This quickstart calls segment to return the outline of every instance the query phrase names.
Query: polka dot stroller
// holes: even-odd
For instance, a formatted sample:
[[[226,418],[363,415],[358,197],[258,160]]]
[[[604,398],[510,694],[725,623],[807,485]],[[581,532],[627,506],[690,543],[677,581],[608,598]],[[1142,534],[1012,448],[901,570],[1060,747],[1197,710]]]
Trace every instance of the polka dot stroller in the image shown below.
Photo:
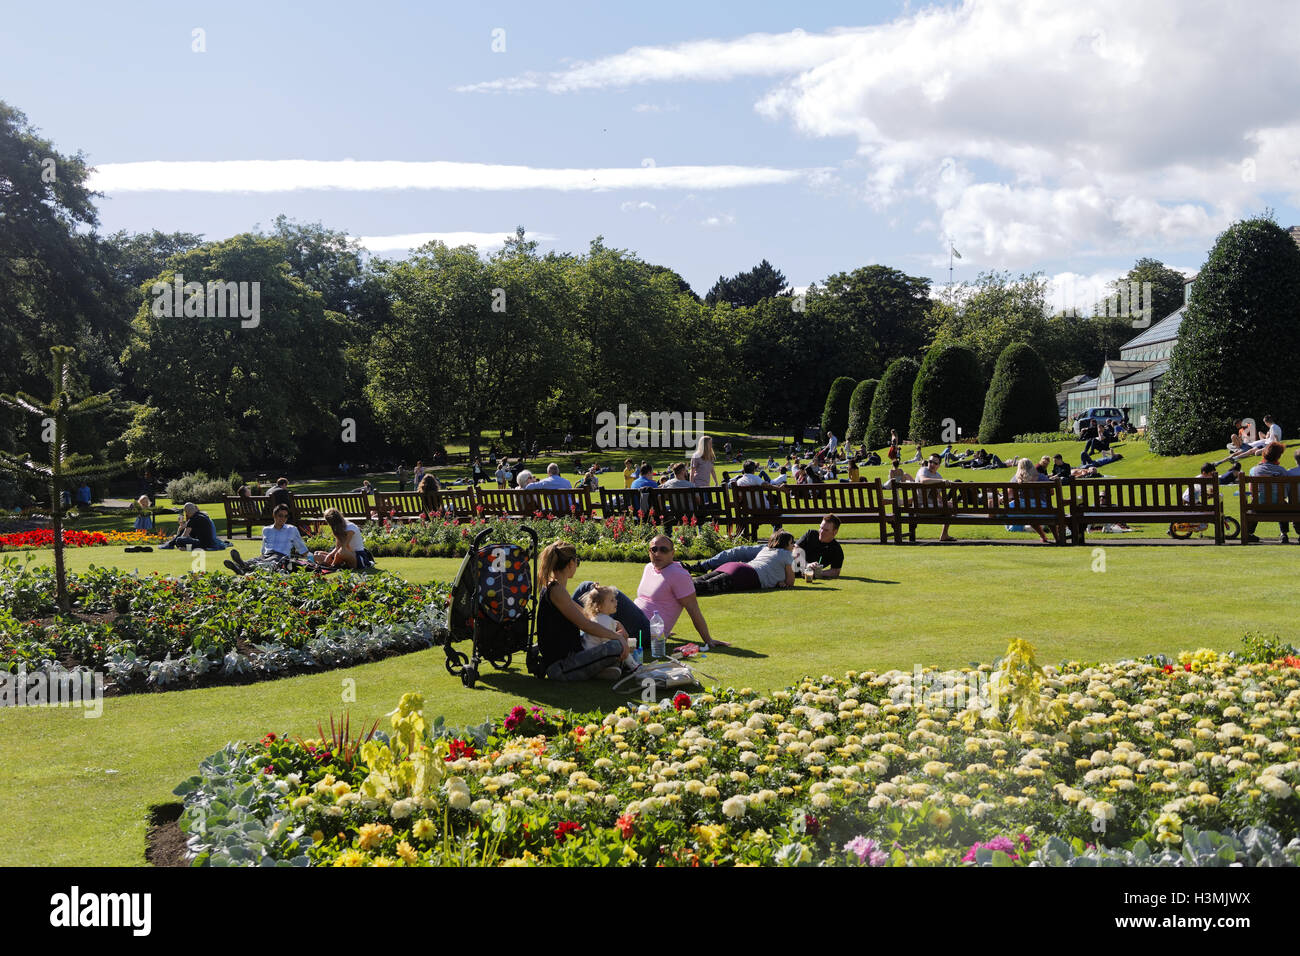
[[[476,535],[453,584],[449,612],[449,637],[445,645],[446,669],[454,676],[459,676],[466,687],[474,687],[482,660],[486,660],[499,670],[509,667],[515,652],[534,657],[536,576],[534,560],[539,553],[538,538],[534,529],[522,526],[532,542],[530,546],[508,543],[484,543],[491,530],[487,528]],[[453,648],[453,642],[472,640],[472,650],[469,656]]]

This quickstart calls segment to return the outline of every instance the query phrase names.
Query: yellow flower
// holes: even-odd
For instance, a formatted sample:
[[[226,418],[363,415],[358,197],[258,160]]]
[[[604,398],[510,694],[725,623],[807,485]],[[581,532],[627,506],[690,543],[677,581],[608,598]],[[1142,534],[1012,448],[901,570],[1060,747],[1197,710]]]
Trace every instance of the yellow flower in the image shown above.
[[[359,850],[352,849],[348,849],[336,857],[332,865],[335,867],[361,867],[365,866],[366,858]]]
[[[383,840],[393,835],[392,827],[386,824],[372,824],[363,824],[359,829],[358,845],[361,850],[370,850]]]
[[[945,829],[952,823],[952,815],[947,811],[941,808],[933,811],[930,815],[928,819],[929,824],[937,829]]]
[[[699,842],[705,846],[712,846],[717,839],[724,833],[726,828],[724,824],[714,824],[712,825],[702,824],[695,827],[694,831]]]
[[[407,841],[403,840],[398,845],[396,851],[399,857],[408,864],[413,865],[418,861],[418,854]]]
[[[427,840],[432,837],[436,829],[432,821],[427,818],[422,818],[414,823],[411,832],[413,837],[420,840]]]

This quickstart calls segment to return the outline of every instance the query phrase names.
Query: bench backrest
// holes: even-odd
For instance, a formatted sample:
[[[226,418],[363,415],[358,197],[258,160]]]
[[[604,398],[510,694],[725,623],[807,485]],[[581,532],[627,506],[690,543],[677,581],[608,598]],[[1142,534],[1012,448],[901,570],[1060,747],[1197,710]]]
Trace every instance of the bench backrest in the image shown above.
[[[892,486],[894,515],[911,517],[940,516],[989,516],[990,520],[1004,520],[1028,515],[1048,516],[1063,520],[1065,511],[1062,487],[1059,481],[1023,483],[1011,482],[900,482]]]
[[[1260,476],[1256,477],[1244,476],[1240,479],[1241,509],[1242,515],[1252,515],[1256,513],[1282,513],[1295,514],[1300,513],[1300,476]]]
[[[1217,480],[1194,478],[1088,478],[1076,480],[1065,486],[1072,513],[1102,513],[1109,515],[1201,512],[1208,516],[1217,514],[1221,506],[1221,490]]]
[[[477,488],[474,492],[475,505],[482,508],[485,513],[521,517],[532,517],[537,513],[557,515],[566,515],[576,510],[578,514],[588,514],[592,511],[590,491],[586,489],[505,489]]]
[[[600,487],[599,492],[599,498],[600,510],[603,517],[608,518],[622,514],[635,513],[640,510],[648,510],[648,495],[644,494],[642,489],[620,489]]]
[[[346,518],[368,518],[371,510],[370,497],[364,493],[308,493],[292,495],[292,500],[297,516],[303,518],[321,518],[327,509],[334,508]]]
[[[728,488],[719,486],[690,488],[662,488],[648,489],[648,507],[658,515],[670,517],[695,515],[713,517],[725,517],[729,512],[731,501]]]
[[[884,516],[889,501],[879,479],[860,482],[809,483],[784,486],[780,488],[782,514],[816,516],[831,513],[841,516]]]
[[[222,499],[227,518],[234,520],[248,520],[259,521],[264,519],[267,515],[267,504],[269,500],[267,496],[227,496]]]

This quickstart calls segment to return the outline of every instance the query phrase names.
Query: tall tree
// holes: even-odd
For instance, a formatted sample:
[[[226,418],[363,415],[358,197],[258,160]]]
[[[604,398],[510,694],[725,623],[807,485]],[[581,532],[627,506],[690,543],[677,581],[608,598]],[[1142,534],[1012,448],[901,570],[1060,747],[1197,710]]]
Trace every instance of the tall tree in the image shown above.
[[[758,266],[729,278],[721,276],[705,296],[705,303],[710,306],[725,303],[737,308],[756,305],[762,300],[789,294],[787,280],[783,273],[763,259]]]
[[[1221,445],[1235,419],[1271,414],[1280,423],[1300,422],[1300,381],[1290,371],[1300,357],[1300,250],[1291,236],[1269,217],[1238,221],[1220,235],[1197,276],[1170,360],[1170,367],[1154,397],[1150,428],[1151,448],[1162,455],[1197,454]]]
[[[850,399],[850,409],[845,438],[846,443],[856,444],[865,442],[871,407],[875,391],[879,383],[877,379],[864,379],[856,385]]]
[[[85,186],[89,170],[81,153],[65,154],[36,132],[24,114],[0,100],[0,389],[37,388],[47,375],[48,348],[66,342],[100,343],[112,337],[102,326],[111,316],[109,307],[111,279],[96,254],[96,240],[91,232],[98,222],[93,193]],[[116,369],[111,348],[94,347],[75,360],[98,385],[109,388],[115,381]],[[0,434],[0,442],[18,442],[17,436]]]
[[[324,309],[321,297],[284,268],[281,244],[269,237],[244,234],[172,257],[151,288],[134,321],[132,338],[121,359],[138,387],[149,399],[138,411],[125,439],[133,454],[175,467],[222,470],[255,462],[287,464],[311,454],[314,446],[334,442],[345,428],[341,411],[346,385],[343,317]],[[176,282],[186,286],[177,296]]]
[[[913,358],[899,358],[890,363],[881,377],[873,398],[866,440],[869,449],[882,448],[888,445],[891,430],[898,431],[900,439],[905,439],[911,416],[911,403],[913,387],[920,366]]]
[[[927,352],[913,387],[909,436],[926,444],[954,441],[958,431],[966,438],[973,438],[978,430],[984,402],[984,389],[982,371],[975,353],[965,347],[936,345]],[[952,438],[945,431],[944,420],[952,420]]]
[[[89,455],[68,454],[69,420],[93,413],[110,403],[112,397],[106,394],[88,396],[74,401],[71,392],[73,386],[70,364],[76,350],[65,346],[51,347],[51,370],[52,398],[46,403],[22,392],[12,395],[0,394],[0,405],[31,416],[43,432],[49,451],[49,464],[40,464],[29,454],[17,455],[0,451],[0,471],[45,484],[50,493],[57,603],[64,612],[70,611],[70,598],[67,590],[62,537],[64,508],[63,493],[72,491],[80,482],[107,478],[126,470],[126,465],[94,461]]]
[[[1138,259],[1133,268],[1112,283],[1112,293],[1129,295],[1130,309],[1135,313],[1139,307],[1130,294],[1133,283],[1137,283],[1140,292],[1143,283],[1151,283],[1151,322],[1157,322],[1166,317],[1183,305],[1185,277],[1182,273],[1166,266],[1160,260],[1144,257]],[[1096,311],[1105,314],[1104,306]],[[1111,313],[1119,311],[1112,308]]]
[[[1013,440],[1016,434],[1056,431],[1059,422],[1055,388],[1040,357],[1032,347],[1023,343],[1012,343],[1000,354],[987,394],[979,430],[979,442],[988,444],[1005,443]]]
[[[828,392],[821,419],[822,441],[828,440],[829,433],[834,432],[842,442],[848,430],[849,405],[856,382],[852,377],[840,376],[833,381]]]
[[[833,315],[838,331],[853,348],[869,355],[874,369],[882,369],[897,357],[918,357],[928,340],[927,315],[930,304],[928,278],[908,275],[899,270],[881,265],[873,265],[829,276],[823,285],[809,291],[809,312],[823,321]]]

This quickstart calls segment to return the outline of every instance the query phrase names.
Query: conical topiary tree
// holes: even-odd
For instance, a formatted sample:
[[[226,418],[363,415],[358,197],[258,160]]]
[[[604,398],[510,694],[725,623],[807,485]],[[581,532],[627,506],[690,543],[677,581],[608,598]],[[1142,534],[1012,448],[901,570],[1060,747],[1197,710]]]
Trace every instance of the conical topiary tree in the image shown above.
[[[1270,415],[1286,429],[1300,427],[1300,380],[1293,370],[1300,353],[1300,249],[1288,233],[1269,218],[1259,218],[1237,222],[1220,235],[1195,280],[1166,373],[1154,397],[1149,432],[1151,450],[1162,455],[1198,454],[1222,445],[1235,419]]]
[[[830,431],[834,433],[843,442],[847,430],[849,413],[849,403],[856,383],[852,378],[845,376],[834,378],[828,393],[820,423],[823,441],[828,440]]]
[[[867,445],[871,450],[888,446],[890,429],[898,430],[900,440],[906,439],[910,421],[912,391],[920,365],[912,358],[905,357],[896,359],[887,367],[880,380],[873,397],[867,433]]]
[[[958,428],[962,437],[974,439],[980,424],[985,392],[982,371],[978,357],[968,348],[952,345],[936,345],[927,352],[913,387],[909,438],[921,440],[925,445],[955,441]],[[944,427],[944,419],[952,419],[951,434]]]
[[[63,507],[62,492],[71,490],[81,482],[106,478],[127,470],[127,464],[95,464],[89,455],[67,453],[68,420],[100,409],[111,402],[111,396],[105,394],[89,396],[74,403],[69,391],[71,377],[70,362],[76,353],[70,346],[51,347],[53,397],[47,404],[23,392],[12,395],[0,395],[0,404],[39,419],[43,438],[49,446],[49,465],[39,463],[29,454],[20,456],[0,451],[0,469],[20,477],[39,481],[47,485],[50,492],[57,603],[65,613],[71,609],[67,590],[62,537]]]
[[[1007,443],[1020,433],[1057,431],[1059,423],[1059,412],[1053,383],[1041,358],[1033,348],[1023,343],[1012,343],[1003,350],[998,359],[986,397],[979,430],[979,441],[984,444]]]
[[[872,402],[879,380],[875,379],[867,379],[858,383],[854,389],[850,398],[848,423],[845,436],[846,443],[865,443]]]

